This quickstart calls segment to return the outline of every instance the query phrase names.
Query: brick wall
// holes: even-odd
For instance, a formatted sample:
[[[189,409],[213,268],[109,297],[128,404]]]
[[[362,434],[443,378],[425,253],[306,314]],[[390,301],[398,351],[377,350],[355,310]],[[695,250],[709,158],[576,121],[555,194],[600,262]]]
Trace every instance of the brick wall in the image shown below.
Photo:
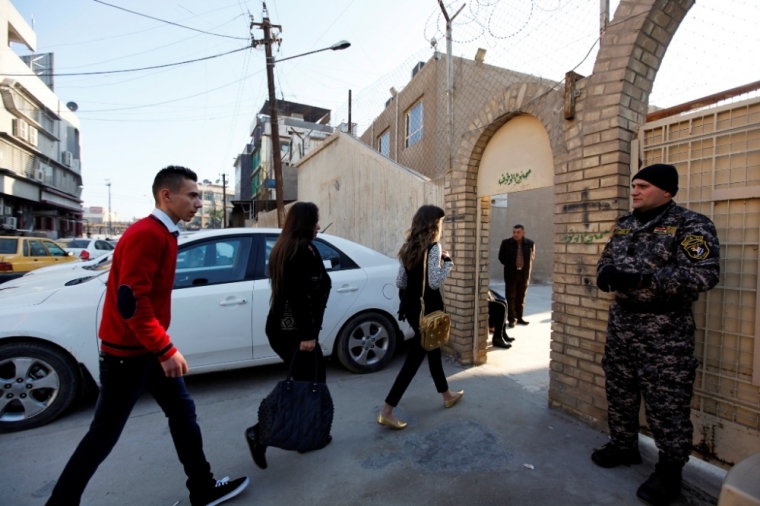
[[[577,83],[580,94],[577,102],[575,119],[565,123],[564,143],[569,151],[555,160],[555,261],[549,404],[573,414],[601,428],[606,428],[607,403],[604,387],[604,375],[600,365],[606,338],[607,312],[612,296],[599,291],[595,286],[596,264],[615,219],[629,208],[628,192],[631,168],[630,142],[638,128],[644,123],[653,82],[668,44],[694,0],[658,1],[624,1],[620,3],[610,27],[602,39],[593,74]]]

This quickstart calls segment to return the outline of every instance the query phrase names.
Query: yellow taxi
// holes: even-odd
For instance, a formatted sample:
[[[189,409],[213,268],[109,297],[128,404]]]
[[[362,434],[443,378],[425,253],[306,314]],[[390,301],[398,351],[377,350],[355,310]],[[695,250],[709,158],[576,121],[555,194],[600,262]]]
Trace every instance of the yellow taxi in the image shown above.
[[[27,272],[44,267],[62,263],[78,261],[78,258],[67,252],[52,240],[44,238],[28,237],[0,236],[0,283],[19,277]]]

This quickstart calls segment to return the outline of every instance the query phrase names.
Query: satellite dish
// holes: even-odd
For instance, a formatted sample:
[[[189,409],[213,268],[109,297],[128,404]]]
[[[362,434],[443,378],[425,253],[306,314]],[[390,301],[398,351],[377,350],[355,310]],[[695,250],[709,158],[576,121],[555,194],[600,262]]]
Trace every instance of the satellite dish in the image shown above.
[[[73,112],[76,112],[78,109],[78,104],[72,101],[71,101],[66,104],[66,107]]]

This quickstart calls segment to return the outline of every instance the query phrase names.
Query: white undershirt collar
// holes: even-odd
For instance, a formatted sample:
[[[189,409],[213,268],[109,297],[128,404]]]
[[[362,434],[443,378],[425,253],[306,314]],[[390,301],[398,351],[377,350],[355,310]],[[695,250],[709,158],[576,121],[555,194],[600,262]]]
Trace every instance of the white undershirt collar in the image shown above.
[[[179,228],[177,226],[165,212],[155,207],[151,214],[164,224],[168,231],[174,235],[175,237],[179,236],[180,232]]]

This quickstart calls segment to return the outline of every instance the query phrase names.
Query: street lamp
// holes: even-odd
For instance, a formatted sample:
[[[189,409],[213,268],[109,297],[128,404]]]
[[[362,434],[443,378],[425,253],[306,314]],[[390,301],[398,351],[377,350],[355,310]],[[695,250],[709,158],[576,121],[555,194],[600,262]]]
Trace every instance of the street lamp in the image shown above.
[[[345,40],[341,40],[331,46],[321,49],[297,55],[289,57],[276,60],[275,63],[281,62],[304,56],[312,54],[329,50],[333,50],[333,51],[346,49],[351,46],[350,42]]]
[[[273,157],[275,176],[275,185],[277,209],[278,226],[282,227],[284,223],[284,204],[283,195],[282,162],[281,158],[276,103],[274,76],[274,66],[276,61],[272,52],[272,43],[281,43],[281,38],[271,36],[271,28],[282,30],[282,26],[271,24],[265,3],[262,23],[251,23],[251,28],[257,26],[264,30],[264,38],[259,40],[253,39],[253,47],[263,44],[265,46],[267,66],[267,74],[270,109],[270,119],[272,138]],[[342,40],[329,47],[277,60],[280,62],[328,50],[342,50],[350,47],[350,42]]]

